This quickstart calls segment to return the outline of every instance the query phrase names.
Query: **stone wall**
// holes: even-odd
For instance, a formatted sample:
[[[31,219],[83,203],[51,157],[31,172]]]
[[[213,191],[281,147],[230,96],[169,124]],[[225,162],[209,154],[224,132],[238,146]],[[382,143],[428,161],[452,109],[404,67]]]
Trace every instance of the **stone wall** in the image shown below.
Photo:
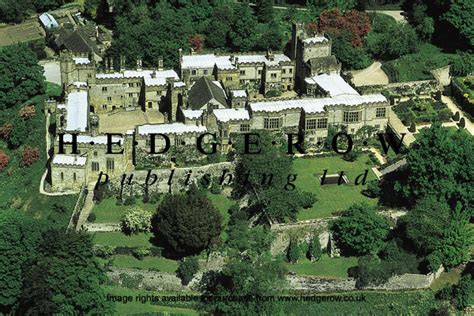
[[[152,183],[155,175],[157,180],[148,187],[149,193],[155,192],[159,193],[178,192],[186,188],[185,183],[187,176],[191,171],[190,179],[189,183],[198,183],[206,173],[212,178],[217,177],[220,179],[226,170],[226,175],[225,184],[227,184],[229,178],[228,174],[231,174],[234,178],[234,166],[232,162],[220,162],[222,163],[211,164],[203,166],[183,168],[165,169],[150,170],[150,179],[149,183]],[[124,195],[128,195],[132,193],[140,196],[144,194],[145,182],[149,171],[141,170],[137,170],[127,174],[123,190]],[[111,180],[111,188],[115,191],[119,192],[121,185],[122,177],[116,177]],[[167,184],[173,171],[173,175],[171,185]],[[131,183],[129,184],[130,177],[132,177]]]

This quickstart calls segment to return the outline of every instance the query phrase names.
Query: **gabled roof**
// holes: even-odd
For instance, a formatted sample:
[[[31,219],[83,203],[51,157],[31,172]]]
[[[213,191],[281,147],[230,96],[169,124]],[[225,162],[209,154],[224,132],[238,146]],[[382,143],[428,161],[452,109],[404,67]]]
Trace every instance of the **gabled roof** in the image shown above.
[[[96,51],[96,47],[84,32],[80,29],[72,30],[64,28],[61,28],[58,38],[56,39],[56,43],[59,47],[63,46],[70,51],[75,52],[88,53],[94,51]]]
[[[343,79],[340,75],[336,74],[323,74],[310,77],[305,79],[305,83],[313,85],[315,84],[322,88],[330,97],[335,97],[345,95],[359,95],[359,93]]]
[[[190,90],[188,96],[188,103],[191,109],[195,110],[199,110],[206,104],[213,99],[214,99],[221,104],[226,107],[227,105],[226,97],[223,89],[207,78],[202,76],[200,79],[196,81]]]

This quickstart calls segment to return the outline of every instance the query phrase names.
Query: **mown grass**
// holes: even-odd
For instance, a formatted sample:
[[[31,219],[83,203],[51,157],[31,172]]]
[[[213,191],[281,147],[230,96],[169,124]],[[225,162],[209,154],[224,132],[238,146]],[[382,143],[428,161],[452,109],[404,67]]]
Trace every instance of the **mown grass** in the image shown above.
[[[348,162],[337,156],[325,157],[320,157],[308,159],[295,159],[293,166],[298,177],[295,183],[300,190],[316,193],[318,200],[310,209],[300,211],[297,217],[298,220],[305,220],[332,216],[334,212],[346,210],[354,203],[366,202],[371,205],[377,205],[377,199],[371,199],[365,196],[361,193],[367,186],[359,185],[354,185],[354,181],[357,176],[364,173],[368,168],[367,182],[376,178],[371,169],[373,165],[368,156],[365,154],[359,157],[355,162]],[[326,185],[320,186],[320,177],[326,168],[328,171],[328,175],[339,173],[342,171],[348,176],[349,184],[337,185]]]
[[[92,211],[96,216],[95,222],[100,223],[118,223],[131,207],[137,206],[153,213],[155,213],[158,205],[157,204],[145,203],[140,199],[137,199],[135,204],[130,206],[116,205],[116,201],[115,197],[110,197],[105,199],[98,204],[95,205]]]
[[[227,237],[226,229],[230,216],[228,210],[235,202],[230,199],[224,195],[222,194],[213,194],[209,192],[208,193],[207,195],[213,204],[219,211],[222,216],[223,220],[223,230],[221,234],[221,238],[223,241],[227,240],[228,236]]]
[[[325,253],[319,261],[312,262],[306,258],[300,258],[297,264],[293,264],[285,263],[285,265],[289,271],[293,272],[300,275],[311,275],[332,278],[348,278],[348,269],[357,265],[357,257],[339,257],[331,258]]]
[[[128,255],[113,255],[113,266],[120,268],[145,269],[155,269],[161,272],[175,273],[178,266],[178,261],[164,258],[160,257],[147,256],[141,260],[139,260],[132,256]]]
[[[172,295],[175,293],[169,293],[125,288],[116,286],[102,286],[107,297],[107,294],[116,296],[132,296],[132,301],[126,303],[116,302],[114,303],[116,315],[126,315],[142,313],[154,313],[157,315],[198,315],[198,312],[190,308],[182,306],[169,306],[169,303],[163,303],[163,305],[152,304],[150,300],[142,302],[140,299],[147,296],[157,296],[162,297],[168,295]]]
[[[128,236],[120,232],[95,232],[94,235],[94,244],[101,245],[106,245],[114,247],[116,246],[139,247],[151,247],[152,245],[150,239],[153,235],[150,233],[140,233],[136,235],[132,235]]]

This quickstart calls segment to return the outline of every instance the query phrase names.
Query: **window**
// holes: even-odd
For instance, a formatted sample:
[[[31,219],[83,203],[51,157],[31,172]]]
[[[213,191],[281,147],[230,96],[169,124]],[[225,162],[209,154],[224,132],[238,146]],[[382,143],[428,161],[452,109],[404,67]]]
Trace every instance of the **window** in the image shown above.
[[[76,174],[74,171],[73,176],[73,180],[75,183],[76,179]]]
[[[376,117],[378,118],[382,118],[386,116],[386,108],[376,108]]]
[[[231,81],[234,79],[231,77],[226,77],[226,81]]]
[[[107,97],[107,101],[110,102],[112,101],[112,97]]]
[[[102,87],[102,92],[107,92],[107,87]]]
[[[245,75],[245,70],[240,70],[240,75]]]
[[[139,83],[136,83],[136,87],[140,87],[141,86],[141,82],[137,82]]]
[[[88,73],[90,74],[87,74],[87,76],[89,79],[92,78],[92,74]]]
[[[191,74],[194,75],[198,74],[197,73],[197,71],[195,70],[191,70]]]
[[[97,151],[94,151],[93,154],[94,157],[97,157],[98,154]]]
[[[261,75],[262,74],[262,70],[258,70],[258,75]]]
[[[128,85],[129,87],[133,87],[133,83],[129,83]]]
[[[97,162],[92,162],[91,168],[93,172],[98,172],[99,170],[99,163]]]
[[[311,130],[316,129],[317,123],[317,119],[307,119],[306,122],[306,128],[307,130]]]
[[[204,71],[203,69],[203,74],[206,75],[208,74],[208,70],[206,68]]]
[[[277,74],[275,73],[271,73],[271,77],[272,79],[277,78]]]
[[[282,72],[284,74],[286,74],[286,69],[283,69]]]
[[[103,104],[102,107],[102,109],[105,109],[103,110],[107,109],[107,104]]]
[[[277,129],[281,127],[282,123],[282,118],[264,118],[264,128],[267,129]]]
[[[64,181],[64,174],[62,171],[60,174],[61,181]]]
[[[107,157],[106,162],[107,171],[114,170],[114,159],[108,158]]]
[[[344,112],[344,114],[343,121],[347,123],[356,122],[360,121],[360,118],[361,114],[358,110],[357,112]]]
[[[225,130],[223,132],[223,137],[226,138],[228,137],[228,132],[229,131]]]
[[[241,84],[245,84],[245,80],[242,80],[241,78],[240,83]]]
[[[376,126],[375,124],[375,128],[378,130],[380,130],[380,126],[378,123]]]
[[[317,124],[317,128],[320,129],[327,129],[328,125],[328,119],[326,118],[321,118],[323,119],[318,119]]]
[[[148,108],[152,108],[152,102],[148,102]]]
[[[250,131],[250,124],[241,124],[240,127],[240,131],[242,132],[246,132]]]
[[[290,75],[291,73],[292,75],[293,70],[291,67],[289,70]]]
[[[132,98],[133,97],[133,93],[128,93],[128,97]]]

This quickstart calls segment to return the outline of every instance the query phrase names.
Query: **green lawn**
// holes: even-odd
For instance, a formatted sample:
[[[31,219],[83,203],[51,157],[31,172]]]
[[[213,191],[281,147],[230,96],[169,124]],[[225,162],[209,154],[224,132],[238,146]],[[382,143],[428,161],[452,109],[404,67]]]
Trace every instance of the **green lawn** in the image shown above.
[[[128,255],[113,255],[113,266],[120,268],[146,269],[157,269],[161,272],[175,273],[178,266],[178,262],[177,261],[164,258],[160,257],[146,256],[143,260],[139,260],[132,256]]]
[[[316,262],[312,262],[305,258],[301,258],[297,264],[293,264],[285,263],[288,270],[297,274],[304,275],[312,275],[324,277],[335,278],[347,278],[348,274],[347,272],[348,268],[353,267],[357,265],[357,257],[340,257],[330,258],[328,255],[324,254],[320,260]]]
[[[307,191],[315,193],[318,199],[314,206],[310,209],[300,211],[297,217],[298,220],[306,220],[331,216],[333,212],[346,210],[352,204],[364,201],[371,205],[377,205],[377,199],[371,199],[361,194],[361,191],[366,187],[361,185],[354,185],[354,181],[357,176],[363,173],[368,169],[367,181],[375,179],[375,175],[371,171],[373,164],[365,153],[359,157],[357,161],[352,162],[348,162],[337,156],[325,157],[306,159],[295,159],[294,164],[294,169],[298,176],[296,183],[297,187],[303,191]],[[349,184],[337,185],[327,185],[321,186],[319,178],[325,169],[328,169],[328,175],[338,173],[342,171],[346,174],[349,180]]]
[[[94,234],[94,243],[100,245],[118,246],[137,247],[148,247],[152,246],[150,239],[153,235],[150,233],[142,233],[135,235],[128,236],[120,232],[98,232]]]
[[[137,199],[135,205],[129,206],[116,205],[116,197],[110,197],[105,199],[99,204],[95,205],[92,211],[96,216],[96,223],[115,223],[119,222],[124,214],[126,214],[129,209],[134,206],[140,207],[153,213],[157,210],[157,204],[142,203],[144,202],[140,199]]]
[[[457,284],[461,277],[460,271],[459,271],[455,269],[448,272],[444,272],[440,275],[438,279],[437,279],[431,284],[431,288],[433,291],[437,291],[443,288],[449,284],[454,285],[452,284]]]
[[[221,234],[221,239],[225,241],[227,238],[227,234],[225,230],[226,227],[230,217],[228,210],[235,202],[230,199],[224,195],[222,194],[213,194],[209,192],[208,192],[207,196],[216,207],[219,211],[223,218],[223,230]]]
[[[149,301],[143,303],[140,301],[140,297],[153,296],[157,296],[161,297],[171,293],[163,293],[161,292],[131,289],[115,286],[103,286],[106,297],[107,294],[115,296],[132,296],[132,301],[125,303],[115,302],[115,310],[117,315],[125,315],[143,313],[156,313],[168,315],[199,315],[196,311],[190,308],[159,305],[153,304]],[[163,304],[169,304],[168,302]]]

